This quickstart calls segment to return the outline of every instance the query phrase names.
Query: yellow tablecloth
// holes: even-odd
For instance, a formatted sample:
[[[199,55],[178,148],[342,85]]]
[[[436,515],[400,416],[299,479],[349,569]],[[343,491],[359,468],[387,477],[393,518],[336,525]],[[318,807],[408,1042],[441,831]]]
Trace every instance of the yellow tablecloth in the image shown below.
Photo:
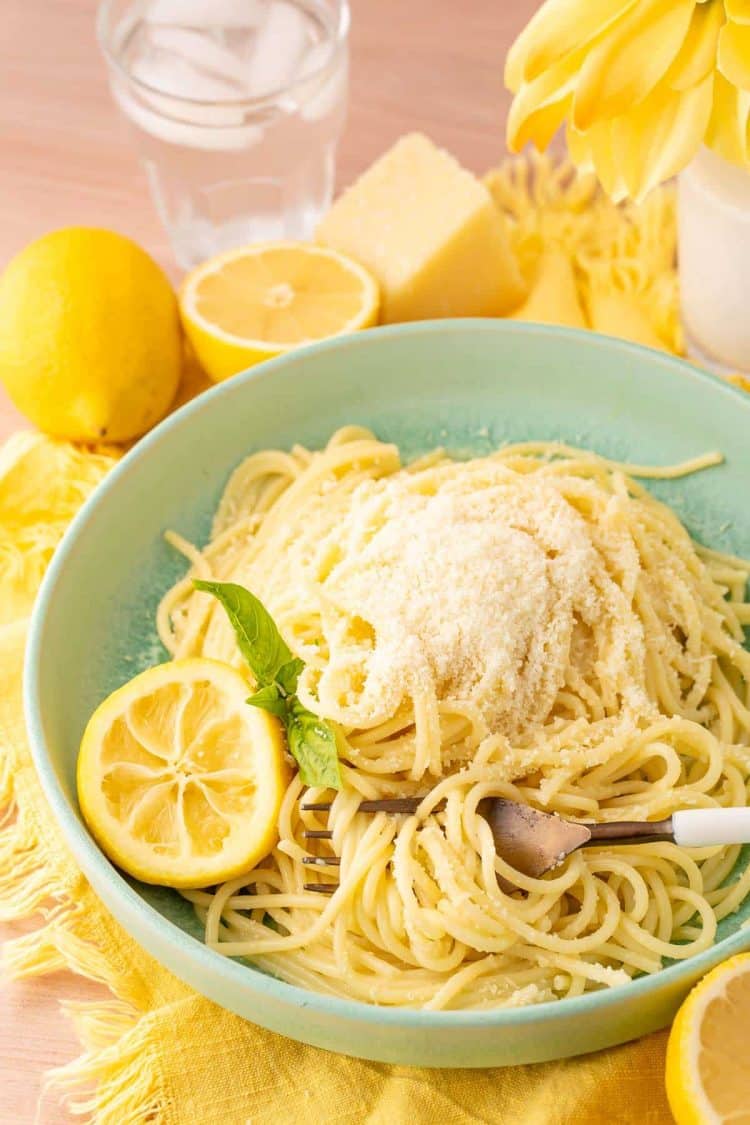
[[[135,945],[100,904],[73,862],[42,797],[30,760],[21,707],[21,670],[28,615],[45,566],[71,515],[114,461],[110,452],[89,453],[36,435],[16,435],[0,452],[0,815],[0,906],[0,915],[7,919],[35,916],[37,929],[5,945],[5,971],[18,979],[66,968],[107,984],[112,1001],[66,1006],[83,1043],[81,1056],[50,1076],[50,1083],[79,1113],[104,1125],[128,1125],[148,1121],[166,1125],[325,1125],[329,1122],[376,1125],[491,1122],[506,1125],[569,1125],[593,1122],[669,1123],[671,1119],[663,1090],[664,1033],[586,1058],[533,1066],[479,1071],[433,1071],[355,1061],[294,1043],[242,1021],[191,992]],[[680,350],[674,254],[674,205],[670,188],[656,191],[642,207],[619,210],[597,194],[593,181],[540,160],[508,164],[488,175],[486,183],[510,224],[512,241],[530,289],[521,317],[588,326],[671,350]]]

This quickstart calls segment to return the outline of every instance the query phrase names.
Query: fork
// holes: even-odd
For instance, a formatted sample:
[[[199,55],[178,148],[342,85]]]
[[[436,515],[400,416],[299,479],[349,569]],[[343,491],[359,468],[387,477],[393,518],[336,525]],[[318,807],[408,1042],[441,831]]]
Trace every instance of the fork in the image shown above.
[[[667,818],[650,822],[627,821],[596,823],[575,822],[504,798],[490,797],[481,799],[476,809],[489,825],[498,855],[521,874],[536,878],[562,863],[567,856],[581,847],[606,842],[622,845],[659,841],[672,841],[680,846],[689,847],[750,843],[750,808],[707,808],[677,811]],[[367,813],[414,814],[425,797],[362,800],[357,812]],[[339,867],[342,860],[336,856],[305,856],[302,861],[306,866],[326,868]],[[322,894],[333,894],[339,883],[304,883],[304,890]],[[332,840],[332,830],[305,829],[302,836],[308,840]],[[331,802],[302,803],[302,811],[330,812]],[[519,889],[509,880],[498,876],[500,887],[506,891]],[[441,811],[445,803],[441,802],[432,812]]]

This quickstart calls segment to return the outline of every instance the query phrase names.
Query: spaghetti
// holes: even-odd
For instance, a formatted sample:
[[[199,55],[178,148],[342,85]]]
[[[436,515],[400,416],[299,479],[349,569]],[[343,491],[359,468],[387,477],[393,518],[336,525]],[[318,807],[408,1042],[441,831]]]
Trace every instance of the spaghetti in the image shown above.
[[[715,454],[667,469],[623,466],[565,445],[542,443],[509,446],[489,457],[457,463],[440,451],[402,468],[397,449],[351,426],[335,434],[324,451],[257,452],[236,469],[220,502],[209,544],[200,551],[171,532],[167,538],[189,558],[192,571],[164,597],[158,613],[159,636],[174,657],[203,654],[242,666],[231,628],[216,601],[192,589],[192,576],[235,581],[251,589],[270,610],[291,649],[306,662],[297,690],[304,705],[335,724],[344,780],[329,814],[301,811],[302,784],[295,774],[280,811],[278,845],[256,870],[212,890],[184,892],[205,924],[207,944],[303,987],[378,1004],[443,1009],[518,1005],[575,995],[659,970],[664,958],[684,959],[712,945],[718,920],[733,912],[750,891],[750,869],[734,876],[739,847],[681,849],[670,843],[588,847],[539,880],[522,876],[499,858],[477,802],[493,794],[581,820],[661,819],[679,808],[746,805],[750,770],[750,654],[743,647],[743,627],[750,619],[745,593],[750,563],[695,545],[675,514],[632,477],[678,477],[718,462]],[[339,888],[329,897],[305,891],[306,828],[331,828],[334,837],[315,854],[340,856]],[[425,795],[416,816],[358,813],[362,798]],[[496,876],[500,874],[520,888],[506,894]]]

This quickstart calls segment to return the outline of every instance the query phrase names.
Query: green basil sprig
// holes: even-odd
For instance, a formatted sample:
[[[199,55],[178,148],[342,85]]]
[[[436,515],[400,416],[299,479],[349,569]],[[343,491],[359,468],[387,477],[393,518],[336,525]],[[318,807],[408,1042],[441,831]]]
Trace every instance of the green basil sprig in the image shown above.
[[[236,635],[240,651],[256,679],[258,690],[247,699],[247,703],[274,714],[285,726],[289,750],[298,765],[302,782],[311,787],[341,788],[341,776],[334,732],[327,722],[305,708],[296,695],[297,681],[305,663],[291,653],[271,616],[262,604],[250,591],[235,583],[206,581],[195,579],[195,589],[213,594],[223,606]]]

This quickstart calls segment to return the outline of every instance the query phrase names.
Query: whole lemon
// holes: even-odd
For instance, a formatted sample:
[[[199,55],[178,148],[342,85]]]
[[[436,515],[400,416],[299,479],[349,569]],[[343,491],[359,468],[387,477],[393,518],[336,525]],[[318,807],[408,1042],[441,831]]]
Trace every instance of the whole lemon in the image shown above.
[[[167,278],[153,260],[133,241],[110,230],[76,227],[51,232],[30,244],[11,261],[0,279],[0,377],[16,407],[41,429],[54,436],[83,441],[125,441],[140,435],[165,415],[175,395],[180,375],[182,347],[177,300]]]

